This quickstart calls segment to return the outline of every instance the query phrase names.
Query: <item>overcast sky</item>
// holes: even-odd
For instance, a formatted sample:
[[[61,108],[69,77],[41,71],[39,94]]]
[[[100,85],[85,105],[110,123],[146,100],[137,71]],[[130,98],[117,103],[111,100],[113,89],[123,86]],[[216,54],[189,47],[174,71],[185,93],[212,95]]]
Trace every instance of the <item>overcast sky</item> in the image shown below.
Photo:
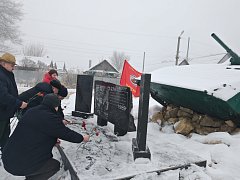
[[[177,45],[177,38],[184,29],[181,41],[180,48],[180,59],[186,58],[187,44],[188,36],[190,40],[189,58],[193,61],[199,57],[206,56],[210,58],[201,58],[203,62],[209,59],[221,58],[222,55],[217,56],[209,56],[219,53],[223,53],[226,51],[211,37],[211,33],[215,33],[236,53],[240,54],[240,22],[238,18],[240,17],[240,0],[86,0],[32,0],[23,2],[24,17],[21,23],[21,30],[24,35],[23,39],[24,43],[42,43],[47,51],[47,55],[55,61],[65,61],[67,68],[76,67],[87,70],[90,58],[93,66],[104,59],[108,59],[113,53],[113,51],[123,52],[130,57],[130,64],[140,71],[142,70],[143,53],[146,51],[145,70],[148,71],[161,67],[161,61],[175,61]]]

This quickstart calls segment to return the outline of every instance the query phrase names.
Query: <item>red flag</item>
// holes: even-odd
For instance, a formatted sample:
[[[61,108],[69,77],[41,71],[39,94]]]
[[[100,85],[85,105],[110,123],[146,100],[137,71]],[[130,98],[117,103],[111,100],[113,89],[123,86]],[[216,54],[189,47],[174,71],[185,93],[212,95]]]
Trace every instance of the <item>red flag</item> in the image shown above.
[[[142,73],[139,72],[132,67],[127,61],[126,59],[124,62],[124,64],[123,69],[120,81],[120,85],[123,86],[131,87],[130,88],[131,90],[133,95],[136,97],[139,97],[140,95],[140,87],[136,84],[134,83],[134,79],[141,76]]]

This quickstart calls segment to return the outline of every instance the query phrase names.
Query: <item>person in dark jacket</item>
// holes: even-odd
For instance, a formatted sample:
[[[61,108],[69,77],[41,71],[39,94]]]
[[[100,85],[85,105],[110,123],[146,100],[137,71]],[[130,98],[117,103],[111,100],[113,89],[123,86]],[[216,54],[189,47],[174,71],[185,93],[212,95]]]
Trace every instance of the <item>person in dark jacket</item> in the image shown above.
[[[68,91],[66,87],[63,85],[62,85],[60,90],[59,91],[57,95],[59,100],[60,100],[60,104],[58,108],[58,111],[57,112],[59,116],[60,116],[62,121],[64,124],[65,125],[67,125],[71,123],[71,121],[66,119],[65,119],[62,106],[61,105],[61,101],[68,95]],[[60,144],[61,142],[58,138],[57,140],[57,144]]]
[[[68,92],[67,88],[63,85],[62,85],[60,90],[59,91],[57,95],[60,101],[60,106],[58,107],[58,111],[57,111],[58,113],[62,118],[65,125],[69,123],[69,122],[67,119],[66,121],[64,115],[63,110],[64,110],[61,105],[61,102],[66,96],[67,98]]]
[[[10,133],[10,118],[12,118],[18,108],[24,109],[27,105],[27,103],[18,99],[18,91],[13,72],[16,62],[15,58],[12,54],[8,53],[4,53],[0,59],[0,148],[2,149],[6,143],[9,137]]]
[[[4,148],[2,158],[5,170],[14,175],[19,176],[26,176],[26,179],[32,179],[45,180],[49,178],[55,174],[60,168],[60,164],[58,160],[53,159],[52,150],[58,138],[71,142],[76,143],[87,142],[89,139],[89,135],[82,136],[82,135],[66,127],[60,120],[60,118],[56,112],[60,102],[56,94],[47,94],[44,98],[41,105],[32,108],[27,111],[24,115],[22,119],[18,124],[15,130]]]
[[[41,104],[42,101],[44,96],[51,93],[58,94],[58,93],[62,86],[60,82],[57,80],[52,80],[49,84],[45,82],[41,82],[37,84],[37,85],[31,88],[26,91],[25,91],[19,95],[19,99],[24,101],[27,102],[28,102],[28,106],[26,109],[18,111],[18,119],[21,119],[22,115],[29,109],[36,106]]]

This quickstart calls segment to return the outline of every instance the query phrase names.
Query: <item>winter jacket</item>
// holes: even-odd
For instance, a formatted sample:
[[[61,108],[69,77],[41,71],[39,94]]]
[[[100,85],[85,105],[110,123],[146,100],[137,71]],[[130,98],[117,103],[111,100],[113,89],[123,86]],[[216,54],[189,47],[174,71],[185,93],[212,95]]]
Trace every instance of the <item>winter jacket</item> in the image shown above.
[[[62,121],[64,118],[63,108],[61,106],[61,102],[60,100],[60,105],[58,107],[58,111],[57,112],[60,117],[62,117]]]
[[[45,105],[41,104],[41,105],[35,107],[28,110],[25,114],[22,119],[17,126],[15,130],[7,143],[4,148],[2,156],[2,160],[4,165],[5,170],[14,175],[25,176],[34,172],[40,168],[48,159],[52,158],[52,150],[58,138],[71,142],[75,143],[79,143],[83,141],[83,136],[80,134],[68,128],[60,121],[60,117],[58,116],[56,110]]]
[[[18,92],[17,87],[14,76],[13,72],[10,72],[0,65],[0,120],[4,120],[9,119],[14,116],[14,114],[19,107],[20,109],[20,107],[22,103],[23,102],[18,99]]]
[[[52,86],[49,84],[45,82],[40,82],[35,86],[24,92],[19,95],[19,99],[28,103],[28,107],[23,110],[21,110],[22,115],[29,109],[38,105],[40,105],[43,99],[43,96],[50,93],[53,93]]]
[[[50,84],[50,81],[53,80],[54,80],[48,72],[44,74],[43,81],[41,82],[45,82],[49,84]]]

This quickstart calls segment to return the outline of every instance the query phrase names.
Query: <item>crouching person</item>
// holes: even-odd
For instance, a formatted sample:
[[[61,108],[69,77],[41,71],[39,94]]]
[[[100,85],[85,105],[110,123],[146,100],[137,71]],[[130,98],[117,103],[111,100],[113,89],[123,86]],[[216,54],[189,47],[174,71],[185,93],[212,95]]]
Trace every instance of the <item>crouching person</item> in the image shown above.
[[[60,105],[60,101],[56,94],[47,94],[44,98],[41,104],[28,110],[24,115],[22,119],[17,126],[15,130],[4,148],[2,156],[2,160],[4,165],[5,170],[14,175],[19,176],[26,176],[26,179],[37,180],[47,180],[56,173],[60,168],[60,164],[58,160],[53,159],[52,150],[58,138],[75,143],[86,142],[90,139],[88,135],[83,136],[80,134],[68,128],[62,123],[61,118],[57,113],[58,106]]]

